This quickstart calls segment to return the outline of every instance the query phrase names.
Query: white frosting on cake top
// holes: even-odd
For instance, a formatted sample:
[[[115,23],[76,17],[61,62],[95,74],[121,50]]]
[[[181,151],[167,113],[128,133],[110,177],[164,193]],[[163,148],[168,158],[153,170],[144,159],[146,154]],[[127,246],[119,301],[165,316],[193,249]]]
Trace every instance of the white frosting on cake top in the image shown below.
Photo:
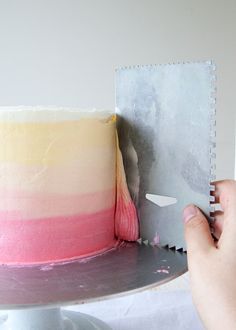
[[[0,106],[0,121],[9,122],[54,122],[63,121],[78,120],[82,118],[96,118],[102,120],[106,119],[115,113],[109,110],[91,109],[82,109],[74,107],[41,106],[25,106]]]

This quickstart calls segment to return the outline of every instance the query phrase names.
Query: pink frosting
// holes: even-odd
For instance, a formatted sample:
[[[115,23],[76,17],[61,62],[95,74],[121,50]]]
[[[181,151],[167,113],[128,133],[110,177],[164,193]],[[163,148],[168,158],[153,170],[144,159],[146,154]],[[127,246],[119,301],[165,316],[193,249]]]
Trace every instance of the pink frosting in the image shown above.
[[[4,215],[0,214],[0,223],[2,236],[0,232],[0,261],[2,264],[37,263],[60,261],[93,255],[94,253],[98,253],[113,247],[116,242],[114,236],[114,206],[112,208],[91,214],[55,217],[29,220],[4,220]]]

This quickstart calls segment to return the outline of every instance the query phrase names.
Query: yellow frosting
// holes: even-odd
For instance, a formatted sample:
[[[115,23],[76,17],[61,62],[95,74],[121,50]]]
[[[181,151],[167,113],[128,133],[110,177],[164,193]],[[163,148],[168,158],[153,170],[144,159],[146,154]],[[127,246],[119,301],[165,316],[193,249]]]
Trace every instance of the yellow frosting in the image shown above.
[[[65,163],[74,159],[86,159],[86,152],[91,148],[96,154],[96,148],[100,151],[114,150],[115,138],[115,124],[116,120],[115,116],[111,116],[108,120],[103,120],[95,118],[89,118],[72,121],[52,122],[26,122],[22,123],[12,122],[4,122],[0,121],[0,162],[12,162],[27,165],[53,165]]]

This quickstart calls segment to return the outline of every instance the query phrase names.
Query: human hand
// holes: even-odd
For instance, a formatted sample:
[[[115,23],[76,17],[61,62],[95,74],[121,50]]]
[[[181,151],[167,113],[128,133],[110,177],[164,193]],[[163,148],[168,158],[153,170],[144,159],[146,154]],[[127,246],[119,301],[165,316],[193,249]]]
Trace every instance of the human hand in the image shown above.
[[[214,195],[216,199],[215,203],[220,203],[222,210],[215,213],[214,234],[219,239],[216,243],[212,237],[209,225],[204,215],[196,206],[192,205],[187,206],[184,211],[185,231],[185,236],[187,244],[187,254],[190,277],[191,289],[194,302],[205,327],[210,330],[214,330],[223,329],[227,330],[236,329],[236,181],[229,180],[214,182],[215,188]]]

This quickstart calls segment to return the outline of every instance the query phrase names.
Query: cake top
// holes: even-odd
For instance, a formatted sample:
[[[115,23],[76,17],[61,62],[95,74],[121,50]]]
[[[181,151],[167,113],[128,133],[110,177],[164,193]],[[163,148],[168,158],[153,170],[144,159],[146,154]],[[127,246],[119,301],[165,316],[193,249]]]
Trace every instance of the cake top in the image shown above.
[[[90,109],[82,109],[74,107],[67,107],[45,106],[25,106],[0,106],[0,121],[19,122],[49,122],[47,121],[54,122],[63,121],[78,120],[82,118],[90,118],[102,120],[106,120],[114,114],[114,112],[110,110]]]

